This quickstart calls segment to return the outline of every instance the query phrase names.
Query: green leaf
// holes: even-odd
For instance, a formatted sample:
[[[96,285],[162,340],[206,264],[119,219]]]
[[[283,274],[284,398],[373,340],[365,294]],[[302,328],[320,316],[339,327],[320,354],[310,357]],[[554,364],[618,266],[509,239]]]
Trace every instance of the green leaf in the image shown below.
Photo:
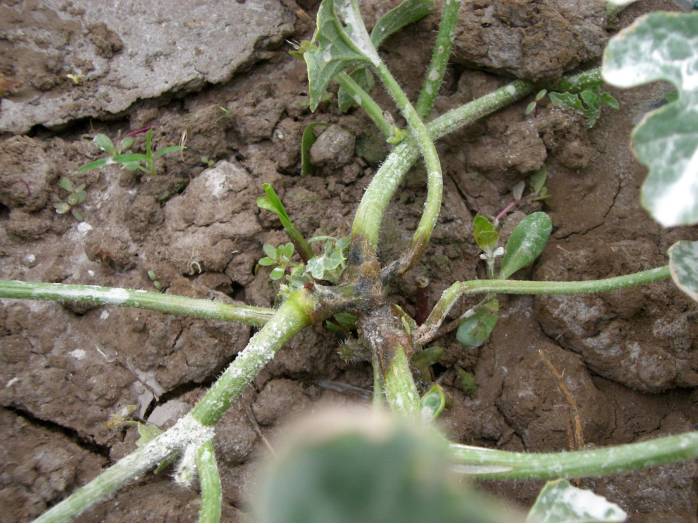
[[[68,192],[73,192],[75,189],[74,185],[71,180],[67,179],[69,178],[62,177],[59,181],[57,185],[61,188]]]
[[[315,280],[326,280],[333,283],[337,283],[346,265],[346,257],[344,252],[348,246],[342,239],[338,240],[333,239],[326,241],[322,255],[315,256],[308,260],[306,267],[306,272],[310,274]]]
[[[87,163],[79,167],[78,170],[79,173],[84,173],[94,169],[97,169],[103,167],[108,164],[113,160],[109,157],[104,157],[106,158],[101,158]]]
[[[279,267],[276,267],[271,271],[270,276],[271,280],[279,280],[284,276],[285,272],[283,268]]]
[[[487,252],[496,248],[499,237],[499,233],[493,223],[486,217],[478,213],[473,219],[472,228],[473,237],[476,243],[481,250]]]
[[[68,203],[64,202],[58,202],[54,204],[54,208],[55,208],[57,214],[64,214],[68,212],[71,208],[71,207]]]
[[[669,256],[669,267],[672,278],[678,287],[695,301],[698,301],[698,241],[680,241],[671,246],[668,252]]]
[[[120,141],[119,150],[119,152],[125,152],[128,150],[133,146],[134,142],[134,138],[132,137],[126,137]]]
[[[534,101],[531,101],[526,107],[524,113],[526,115],[530,115],[535,109],[537,105],[538,104]]]
[[[601,104],[602,104],[615,110],[620,110],[620,105],[618,100],[609,93],[604,90],[601,94]]]
[[[263,188],[265,195],[256,199],[257,206],[273,213],[277,215],[285,231],[296,247],[299,253],[304,260],[308,260],[315,255],[311,247],[291,220],[281,200],[270,183],[264,183]]]
[[[293,256],[295,250],[294,245],[290,242],[289,242],[282,245],[278,246],[277,251],[278,255],[290,260]]]
[[[284,226],[286,221],[290,222],[290,219],[282,202],[273,188],[272,184],[264,183],[263,187],[265,195],[256,199],[257,206],[273,213],[277,215]]]
[[[158,149],[155,153],[154,156],[155,159],[158,159],[166,155],[183,151],[183,147],[178,145],[174,145]]]
[[[379,48],[384,42],[388,38],[406,26],[420,20],[431,13],[434,7],[434,0],[403,0],[399,5],[385,13],[376,23],[372,29],[370,37],[375,48]]]
[[[549,92],[549,98],[553,104],[559,107],[564,107],[581,112],[584,112],[584,107],[581,100],[577,94],[569,92]]]
[[[380,60],[364,26],[355,0],[323,0],[318,11],[316,29],[311,42],[303,56],[307,65],[309,85],[309,104],[312,111],[316,110],[324,95],[331,80],[340,72],[360,64],[369,64],[378,65]]]
[[[372,90],[375,84],[375,78],[368,68],[360,66],[350,73],[351,78],[365,91],[368,93]],[[355,99],[341,86],[340,86],[337,93],[339,110],[344,113],[348,111],[352,107],[358,105]]]
[[[146,155],[141,153],[128,153],[124,154],[115,155],[112,159],[113,161],[126,166],[127,165],[146,161]]]
[[[79,210],[75,208],[71,208],[71,213],[73,217],[77,220],[81,222],[84,221],[84,216],[80,212]]]
[[[370,37],[376,50],[391,36],[406,26],[418,21],[431,13],[434,7],[433,0],[405,0],[398,5],[384,14],[376,23],[372,29]],[[375,83],[374,77],[368,68],[359,65],[350,75],[361,87],[365,92],[370,92]],[[340,87],[338,91],[338,105],[341,112],[345,112],[357,104],[354,99]]]
[[[479,306],[469,311],[464,319],[459,326],[456,335],[457,340],[464,346],[470,348],[474,348],[482,346],[489,338],[498,320],[499,304],[498,300],[494,298]]]
[[[350,331],[356,328],[356,324],[358,320],[357,316],[351,313],[345,312],[340,312],[335,314],[333,318],[340,329],[346,331]]]
[[[301,143],[301,176],[304,176],[312,174],[313,168],[310,157],[310,149],[317,139],[317,135],[315,133],[315,128],[322,124],[313,123],[306,126],[303,132]]]
[[[458,366],[456,366],[457,382],[458,387],[467,395],[471,397],[474,396],[477,391],[478,386],[474,375]]]
[[[543,488],[527,517],[527,522],[622,522],[627,518],[627,514],[619,506],[588,490],[576,488],[567,480],[548,481]]]
[[[79,203],[78,200],[78,194],[74,193],[72,193],[67,197],[66,201],[71,207],[76,205]]]
[[[659,80],[666,80],[678,88],[679,96],[677,100],[649,113],[633,131],[632,144],[635,155],[641,163],[649,168],[649,174],[642,188],[642,204],[659,223],[666,227],[698,224],[698,100],[698,39],[698,13],[684,13],[654,12],[640,18],[610,40],[603,59],[602,74],[608,83],[621,87],[631,87]]]
[[[506,279],[519,270],[532,264],[542,252],[549,239],[552,229],[552,223],[548,215],[543,212],[535,212],[524,218],[514,229],[507,242],[504,255],[502,259],[499,278]]]
[[[411,364],[424,373],[429,367],[437,363],[442,356],[445,350],[442,346],[431,346],[413,354],[411,358]]]
[[[547,168],[543,166],[532,174],[527,181],[532,192],[536,195],[540,194],[545,186],[547,179]]]
[[[443,388],[437,384],[433,384],[429,390],[421,397],[421,414],[423,422],[430,422],[436,419],[444,410],[446,403],[446,397]]]
[[[109,155],[113,155],[117,153],[116,149],[113,143],[109,137],[104,134],[98,134],[94,136],[93,141],[98,147],[101,150],[109,154]]]
[[[276,260],[273,259],[269,257],[262,257],[257,263],[261,266],[272,266],[276,264]]]
[[[537,102],[543,99],[547,94],[547,89],[541,89],[535,96],[534,100]]]
[[[274,246],[270,244],[264,244],[262,248],[265,254],[271,259],[275,261],[278,259],[277,248]]]
[[[158,427],[153,424],[146,423],[145,424],[138,422],[137,425],[137,430],[140,438],[136,442],[136,446],[140,448],[161,434],[162,430]]]
[[[292,439],[280,447],[259,481],[252,520],[266,522],[483,522],[519,520],[498,510],[490,499],[467,484],[455,482],[450,473],[449,456],[444,437],[414,421],[399,421],[384,414],[343,410],[335,413],[325,413],[285,433]]]

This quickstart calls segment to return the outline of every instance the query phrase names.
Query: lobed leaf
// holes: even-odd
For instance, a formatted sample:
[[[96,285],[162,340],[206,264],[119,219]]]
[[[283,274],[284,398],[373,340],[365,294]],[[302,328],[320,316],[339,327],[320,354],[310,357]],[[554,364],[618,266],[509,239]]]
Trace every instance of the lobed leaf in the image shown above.
[[[589,490],[580,489],[575,487],[567,480],[548,481],[543,488],[527,517],[527,522],[623,522],[628,515],[617,505],[596,494]]]
[[[641,163],[649,168],[649,174],[642,188],[642,203],[656,221],[666,227],[698,224],[698,101],[698,13],[685,13],[655,12],[642,17],[611,39],[604,54],[602,69],[603,78],[609,83],[621,87],[632,87],[658,80],[666,80],[678,88],[678,99],[648,114],[633,131],[632,144],[635,155]]]
[[[698,302],[698,241],[680,241],[671,246],[668,252],[669,256],[669,266],[671,275],[674,282],[680,289],[694,300]]]
[[[532,264],[542,252],[549,239],[552,229],[552,223],[548,215],[543,212],[535,212],[524,218],[514,229],[507,242],[501,264],[500,273],[500,278],[506,279],[519,270]]]
[[[379,64],[380,60],[363,23],[355,0],[323,0],[318,11],[316,29],[310,45],[306,49],[303,55],[307,65],[309,85],[309,99],[310,109],[314,112],[321,101],[331,80],[339,73],[349,68],[363,64]]]

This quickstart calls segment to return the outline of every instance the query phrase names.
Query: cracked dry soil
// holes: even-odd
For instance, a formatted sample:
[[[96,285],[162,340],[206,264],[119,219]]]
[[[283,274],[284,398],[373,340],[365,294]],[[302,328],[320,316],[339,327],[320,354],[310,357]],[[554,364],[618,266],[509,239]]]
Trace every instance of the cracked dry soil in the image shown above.
[[[342,116],[330,102],[314,115],[307,110],[305,68],[288,55],[284,40],[310,38],[315,0],[247,0],[222,7],[211,1],[161,12],[135,0],[125,3],[140,23],[126,28],[110,12],[83,2],[5,2],[0,8],[0,88],[0,278],[151,289],[150,269],[169,293],[271,306],[275,295],[265,270],[254,272],[263,244],[285,240],[279,223],[254,205],[263,182],[272,182],[304,234],[347,235],[356,205],[385,151],[369,121],[358,110]],[[447,349],[435,369],[450,399],[440,423],[447,435],[460,442],[514,450],[545,451],[570,449],[569,409],[540,352],[559,370],[578,405],[586,445],[617,444],[690,429],[698,419],[698,338],[695,306],[667,282],[598,296],[502,298],[503,313],[490,341],[478,350],[462,349],[451,334],[438,342]],[[0,309],[0,519],[28,521],[134,448],[135,429],[108,424],[111,418],[129,408],[136,417],[166,426],[188,409],[249,339],[251,329],[233,324],[170,317],[145,311],[3,300]],[[543,103],[528,117],[521,102],[443,140],[439,146],[445,174],[444,206],[430,249],[421,264],[394,288],[393,299],[414,314],[417,294],[416,277],[428,277],[430,305],[452,281],[484,276],[469,231],[474,213],[495,214],[508,203],[510,187],[544,164],[548,167],[550,200],[518,208],[504,223],[505,233],[526,213],[543,208],[556,226],[549,246],[534,267],[516,277],[543,279],[592,279],[632,272],[665,263],[665,250],[677,239],[698,239],[695,228],[662,231],[640,208],[637,195],[645,174],[628,149],[631,126],[667,89],[656,85],[625,92],[614,91],[622,110],[606,112],[591,131],[578,116]],[[597,61],[607,36],[646,10],[675,8],[673,2],[654,0],[629,8],[613,28],[604,18],[603,3],[554,0],[481,0],[464,6],[454,57],[435,111],[443,112],[504,84],[510,74],[538,81]],[[216,443],[224,488],[224,520],[244,519],[255,466],[282,422],[323,402],[364,402],[372,380],[368,363],[346,364],[335,354],[339,341],[316,327],[297,336],[262,373],[217,427]],[[698,500],[695,462],[580,483],[621,505],[634,521],[697,520]],[[197,492],[176,487],[165,474],[148,476],[81,516],[86,521],[192,521],[198,509]],[[166,158],[157,177],[138,177],[114,168],[77,176],[76,168],[96,155],[90,139],[97,131],[112,135],[152,126],[159,145],[176,144],[186,130],[187,152]],[[429,50],[434,31],[439,17],[433,15],[392,38],[382,52],[411,97],[416,95]],[[418,220],[425,194],[423,170],[412,171],[385,219],[383,255],[395,255],[406,245]],[[317,150],[314,176],[299,177],[299,142],[304,127],[311,122],[339,126],[341,137],[327,141],[337,155]],[[56,184],[61,175],[88,186],[83,222],[55,214],[53,204],[63,197]],[[531,504],[540,482],[485,482],[484,487],[518,504]],[[474,373],[479,389],[470,397],[457,388],[456,367]],[[362,1],[368,25],[396,1]],[[79,86],[65,77],[77,71],[85,77]],[[378,102],[391,108],[389,98],[376,89]]]

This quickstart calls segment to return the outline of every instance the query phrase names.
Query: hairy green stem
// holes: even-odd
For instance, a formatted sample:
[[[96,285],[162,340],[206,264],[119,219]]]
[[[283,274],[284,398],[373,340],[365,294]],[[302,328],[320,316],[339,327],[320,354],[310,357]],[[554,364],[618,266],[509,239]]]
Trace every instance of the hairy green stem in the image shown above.
[[[392,143],[400,133],[400,130],[386,119],[383,111],[375,101],[350,75],[345,72],[341,72],[335,78],[338,84],[353,98],[355,103],[362,108],[378,128],[385,135],[387,142]]]
[[[605,476],[665,464],[698,458],[698,432],[687,433],[616,446],[567,452],[551,453],[527,453],[503,451],[456,444],[450,444],[450,449],[455,462],[457,471],[482,478],[499,479],[549,479]]]
[[[250,340],[247,346],[235,359],[188,414],[169,429],[144,446],[136,450],[116,463],[69,497],[39,517],[38,521],[68,521],[92,505],[107,497],[127,482],[144,473],[166,458],[193,445],[198,447],[213,437],[213,426],[222,417],[233,399],[241,394],[245,388],[274,356],[276,352],[300,330],[310,324],[317,306],[312,296],[303,289],[292,293],[266,324]]]
[[[398,345],[386,370],[384,382],[385,386],[385,394],[388,404],[393,412],[408,415],[417,415],[420,411],[420,397],[415,384],[409,364],[409,360],[406,352],[403,347]]]
[[[374,176],[357,209],[352,228],[352,235],[355,242],[366,242],[368,249],[375,253],[377,249],[382,219],[388,205],[407,172],[419,157],[419,150],[416,143],[412,138],[408,138],[394,149]],[[530,94],[534,89],[531,83],[520,81],[515,81],[505,86],[455,109],[449,111],[428,124],[427,129],[432,140],[436,140],[454,131],[472,123]]]
[[[108,497],[127,482],[143,474],[164,460],[179,452],[189,445],[201,444],[212,437],[213,429],[204,427],[193,419],[190,415],[181,419],[171,428],[143,446],[138,448],[103,472],[87,484],[74,492],[67,498],[47,511],[36,519],[36,522],[65,522],[72,519],[96,503]]]
[[[559,295],[582,294],[605,292],[652,283],[670,278],[669,266],[661,267],[621,276],[597,280],[581,281],[529,281],[507,280],[478,280],[455,283],[445,290],[424,324],[418,328],[415,339],[418,344],[425,344],[432,340],[434,335],[452,307],[461,296],[486,293],[494,293],[528,295]]]
[[[239,396],[248,385],[274,356],[276,352],[303,328],[311,324],[313,315],[317,306],[311,295],[303,289],[291,294],[274,315],[250,340],[247,346],[197,403],[191,412],[194,419],[206,426],[213,426],[228,409],[233,398]]]
[[[123,288],[114,288],[86,285],[69,285],[65,284],[0,280],[0,298],[38,300],[64,302],[76,302],[138,308],[191,317],[217,320],[236,321],[255,326],[262,326],[273,317],[274,310],[266,308],[243,305],[234,305],[203,299],[197,299],[181,296]]]
[[[442,200],[443,186],[441,163],[433,141],[426,126],[398,83],[384,64],[380,62],[376,69],[386,89],[394,100],[399,110],[406,120],[411,134],[417,145],[422,155],[427,173],[427,196],[422,216],[413,237],[412,242],[407,252],[401,259],[398,271],[402,273],[406,271],[416,263],[426,249],[439,214]]]
[[[430,65],[427,70],[426,76],[416,104],[416,110],[421,118],[428,117],[441,87],[443,79],[451,52],[455,33],[455,29],[462,0],[445,0],[442,10],[442,15]]]
[[[207,440],[197,451],[196,463],[199,479],[201,494],[201,505],[199,513],[199,522],[214,523],[220,523],[222,507],[222,493],[221,482],[215,455],[214,443],[213,440]]]

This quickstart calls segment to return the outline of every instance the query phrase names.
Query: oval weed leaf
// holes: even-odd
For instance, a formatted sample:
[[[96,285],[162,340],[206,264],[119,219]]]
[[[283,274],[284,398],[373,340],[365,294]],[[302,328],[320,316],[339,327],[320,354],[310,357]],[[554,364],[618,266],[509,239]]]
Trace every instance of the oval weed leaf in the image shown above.
[[[497,322],[498,318],[499,304],[497,299],[493,299],[473,310],[471,315],[467,316],[459,326],[456,335],[457,340],[465,347],[474,348],[482,346],[489,338]]]
[[[680,241],[672,246],[668,251],[669,257],[669,266],[672,278],[677,286],[694,300],[698,302],[698,242]]]
[[[433,384],[429,390],[421,397],[421,416],[423,421],[428,423],[436,419],[444,409],[446,404],[446,397],[443,388],[437,384]]]
[[[313,112],[320,103],[330,81],[339,73],[351,67],[365,63],[377,65],[380,61],[361,19],[355,0],[323,0],[318,11],[316,29],[310,45],[303,55],[307,65],[309,85],[309,107]]]
[[[488,218],[478,213],[473,220],[472,227],[472,231],[475,242],[482,251],[489,251],[496,248],[499,237],[499,233],[493,223]]]
[[[698,13],[680,13],[656,12],[642,17],[611,39],[604,54],[602,73],[608,83],[621,87],[631,87],[659,80],[669,81],[678,88],[679,96],[677,100],[647,115],[632,133],[632,144],[637,159],[649,168],[649,174],[642,188],[642,204],[659,223],[666,227],[698,223],[698,102]]]
[[[538,257],[546,246],[552,230],[552,223],[548,215],[543,212],[535,212],[524,218],[515,228],[507,242],[504,255],[501,263],[500,278],[506,279],[519,270],[532,264]]]
[[[625,512],[616,504],[611,502],[589,490],[576,488],[566,480],[547,481],[527,517],[527,522],[624,522],[627,516]]]

